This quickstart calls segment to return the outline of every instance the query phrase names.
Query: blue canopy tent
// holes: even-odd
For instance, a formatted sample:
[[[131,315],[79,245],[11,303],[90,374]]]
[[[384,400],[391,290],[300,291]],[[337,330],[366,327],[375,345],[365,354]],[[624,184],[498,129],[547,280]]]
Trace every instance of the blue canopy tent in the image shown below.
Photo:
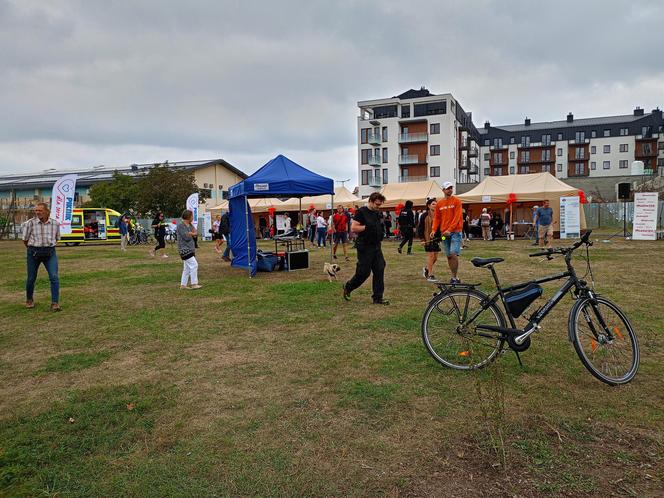
[[[231,266],[249,269],[251,277],[255,275],[257,266],[255,233],[251,210],[248,204],[248,198],[285,197],[300,197],[314,195],[334,194],[334,181],[306,169],[282,155],[278,155],[246,179],[229,188],[229,204],[231,233],[231,248],[233,255]]]

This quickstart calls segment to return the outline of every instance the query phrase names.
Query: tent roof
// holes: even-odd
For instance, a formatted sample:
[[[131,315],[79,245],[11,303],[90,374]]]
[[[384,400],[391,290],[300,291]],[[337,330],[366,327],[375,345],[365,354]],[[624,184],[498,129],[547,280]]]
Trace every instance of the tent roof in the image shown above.
[[[363,203],[361,199],[351,193],[345,186],[335,187],[334,200],[334,208],[340,204],[346,207],[352,207],[359,203]],[[309,196],[301,198],[301,205],[304,211],[309,210],[309,206],[313,204],[315,209],[331,209],[330,204],[332,201],[330,195],[321,195],[319,196]],[[282,204],[281,209],[284,210],[291,210],[298,211],[300,204],[300,199],[296,198],[290,198]]]
[[[260,213],[267,212],[268,208],[274,207],[278,210],[283,210],[283,202],[276,198],[250,198],[248,202],[253,213]],[[214,211],[229,210],[229,200],[224,200],[219,205],[209,208],[208,211]]]
[[[317,174],[301,166],[282,155],[278,155],[246,179],[229,188],[229,199],[240,196],[259,197],[279,197],[332,194],[334,185],[333,180]]]
[[[491,176],[486,178],[474,188],[467,192],[458,196],[464,203],[495,203],[506,202],[510,193],[515,194],[518,202],[529,201],[540,201],[545,199],[548,194],[557,195],[573,195],[578,193],[579,189],[566,184],[551,174],[545,173],[511,175],[503,176]]]
[[[415,206],[424,206],[427,199],[433,197],[440,198],[444,196],[443,191],[436,181],[431,180],[427,181],[388,184],[383,186],[381,192],[387,200],[383,203],[382,208],[394,208],[400,203],[404,203],[408,200],[411,200]]]

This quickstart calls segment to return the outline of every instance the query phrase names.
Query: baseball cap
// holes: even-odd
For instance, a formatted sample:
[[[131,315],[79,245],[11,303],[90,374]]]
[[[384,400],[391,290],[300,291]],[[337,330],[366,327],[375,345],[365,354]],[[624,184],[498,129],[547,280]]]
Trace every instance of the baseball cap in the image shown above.
[[[442,187],[443,189],[444,190],[450,187],[453,187],[453,183],[448,181],[447,181],[445,182],[444,182]]]

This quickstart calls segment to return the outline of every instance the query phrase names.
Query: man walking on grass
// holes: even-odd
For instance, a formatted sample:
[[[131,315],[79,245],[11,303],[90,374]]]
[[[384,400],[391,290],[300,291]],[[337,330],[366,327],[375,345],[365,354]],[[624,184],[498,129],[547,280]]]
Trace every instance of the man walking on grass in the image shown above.
[[[443,244],[452,276],[450,283],[461,283],[457,275],[459,263],[458,257],[461,251],[463,222],[462,204],[460,199],[453,195],[453,184],[449,181],[443,183],[443,190],[445,197],[437,202],[430,238],[435,238],[436,232],[440,232],[443,238]]]
[[[553,237],[553,210],[549,204],[549,200],[545,200],[542,207],[538,208],[535,217],[535,224],[538,228],[539,243],[540,247],[552,248],[551,241]]]
[[[384,271],[386,264],[381,249],[381,242],[383,238],[384,232],[379,215],[381,206],[385,200],[384,196],[378,192],[374,192],[369,197],[367,206],[356,210],[351,226],[351,231],[357,234],[356,250],[358,258],[355,275],[343,285],[343,298],[349,302],[351,292],[362,285],[366,281],[370,274],[373,274],[372,287],[373,292],[372,297],[374,304],[389,305],[389,301],[383,298],[384,286]]]
[[[412,254],[412,249],[414,233],[415,221],[414,214],[412,210],[413,204],[412,200],[407,200],[405,204],[405,208],[401,210],[397,220],[399,226],[399,230],[402,236],[402,240],[398,248],[398,253],[401,254],[403,246],[407,244],[407,254]]]
[[[51,296],[51,311],[62,311],[59,302],[59,286],[58,263],[55,247],[60,237],[59,223],[55,220],[50,218],[50,209],[46,203],[40,202],[35,209],[35,217],[27,221],[24,226],[23,241],[27,249],[26,308],[30,309],[34,308],[33,293],[39,267],[43,263],[49,276]]]

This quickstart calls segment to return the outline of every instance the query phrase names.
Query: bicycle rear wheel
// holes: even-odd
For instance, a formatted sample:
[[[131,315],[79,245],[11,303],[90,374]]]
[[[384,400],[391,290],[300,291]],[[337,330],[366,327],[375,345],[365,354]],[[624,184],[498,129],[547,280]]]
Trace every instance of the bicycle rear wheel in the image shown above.
[[[422,337],[426,348],[433,358],[446,367],[462,370],[470,370],[482,368],[495,359],[504,347],[504,342],[497,332],[476,329],[477,325],[506,326],[503,315],[494,303],[484,309],[482,305],[489,297],[478,291],[469,290],[455,290],[440,294],[430,302],[424,314],[421,327]]]
[[[588,298],[578,303],[571,312],[568,326],[572,335],[574,347],[581,361],[591,374],[603,382],[612,385],[624,384],[632,380],[638,369],[640,355],[637,339],[633,329],[628,319],[618,306],[609,300],[601,297],[596,297],[595,300]]]

